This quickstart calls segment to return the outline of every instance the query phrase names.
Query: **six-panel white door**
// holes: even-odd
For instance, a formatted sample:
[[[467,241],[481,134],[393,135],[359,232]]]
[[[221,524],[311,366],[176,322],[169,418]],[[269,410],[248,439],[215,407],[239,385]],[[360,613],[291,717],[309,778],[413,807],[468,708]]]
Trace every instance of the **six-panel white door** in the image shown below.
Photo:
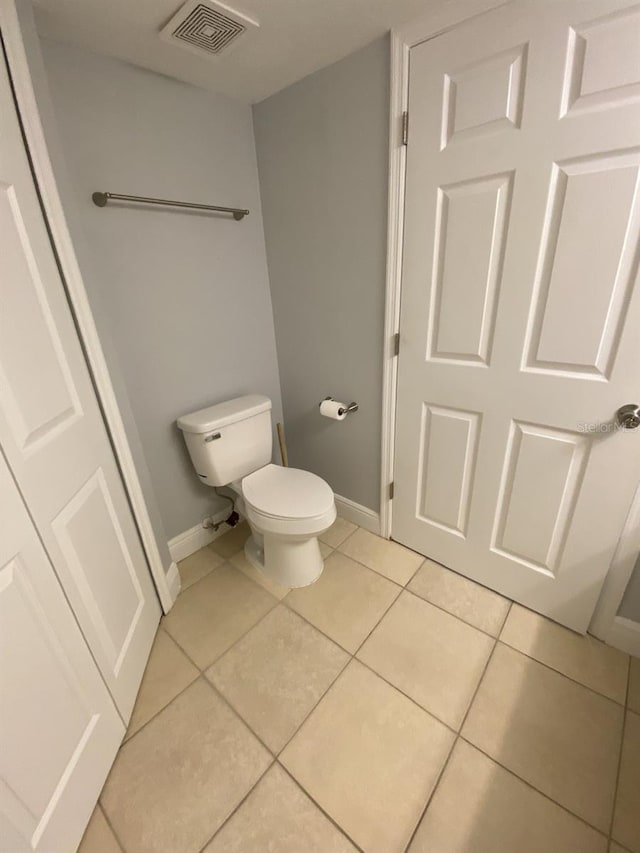
[[[34,850],[49,853],[75,850],[124,733],[124,726],[93,661],[2,454],[0,452],[0,505],[2,509],[2,532],[0,548],[0,850],[9,853]]]
[[[160,608],[72,318],[31,175],[4,61],[0,61],[0,362],[0,442],[56,572],[104,678],[125,720],[131,711],[160,615]]]
[[[513,3],[481,16],[411,50],[407,168],[393,520],[393,538],[579,631],[586,630],[640,478],[640,431],[614,431],[615,411],[624,404],[640,402],[639,172],[640,156],[640,6],[627,0],[559,0],[553,3]]]

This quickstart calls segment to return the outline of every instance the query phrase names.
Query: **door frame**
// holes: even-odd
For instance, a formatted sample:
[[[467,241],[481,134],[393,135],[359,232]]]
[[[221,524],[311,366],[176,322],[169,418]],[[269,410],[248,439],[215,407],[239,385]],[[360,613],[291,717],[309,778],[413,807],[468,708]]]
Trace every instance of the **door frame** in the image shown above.
[[[639,486],[630,510],[609,571],[607,575],[589,627],[588,631],[605,642],[640,658],[640,623],[618,615],[619,608],[634,570],[640,549],[640,486]]]
[[[398,359],[396,355],[395,336],[400,332],[400,316],[407,146],[403,143],[403,114],[408,105],[410,49],[451,29],[462,22],[515,1],[511,0],[450,0],[446,5],[428,12],[419,18],[390,32],[390,85],[387,250],[383,352],[382,420],[380,496],[380,536],[390,539],[392,529],[392,503],[390,486],[393,482],[394,470]],[[640,540],[640,492],[639,488],[593,615],[589,630],[610,644],[635,654],[640,654],[640,625],[616,615],[634,566],[630,559],[630,551]]]
[[[115,393],[66,220],[53,169],[40,113],[43,109],[48,116],[53,114],[33,11],[29,0],[0,0],[0,27],[22,123],[47,225],[60,268],[88,365],[141,540],[147,563],[163,609],[166,614],[175,603],[180,587],[177,565],[173,561],[166,573],[158,547]]]

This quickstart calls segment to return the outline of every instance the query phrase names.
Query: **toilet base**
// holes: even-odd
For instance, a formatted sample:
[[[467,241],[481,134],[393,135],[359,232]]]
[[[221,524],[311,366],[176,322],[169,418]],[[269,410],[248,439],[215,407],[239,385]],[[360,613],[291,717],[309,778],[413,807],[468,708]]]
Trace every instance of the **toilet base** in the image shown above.
[[[244,551],[249,562],[268,579],[283,587],[294,588],[304,587],[313,584],[321,575],[324,565],[317,538],[296,539],[291,537],[282,538],[265,533],[259,536],[262,541],[262,546],[253,534],[246,540]]]

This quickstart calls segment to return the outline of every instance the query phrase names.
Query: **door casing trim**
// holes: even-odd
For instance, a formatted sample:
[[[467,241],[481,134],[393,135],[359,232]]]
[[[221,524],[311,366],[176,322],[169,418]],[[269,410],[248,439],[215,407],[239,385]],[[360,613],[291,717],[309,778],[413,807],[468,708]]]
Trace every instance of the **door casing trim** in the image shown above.
[[[632,655],[640,656],[640,624],[617,614],[635,566],[640,548],[640,486],[639,486],[630,510],[610,567],[605,579],[588,631],[603,641]]]

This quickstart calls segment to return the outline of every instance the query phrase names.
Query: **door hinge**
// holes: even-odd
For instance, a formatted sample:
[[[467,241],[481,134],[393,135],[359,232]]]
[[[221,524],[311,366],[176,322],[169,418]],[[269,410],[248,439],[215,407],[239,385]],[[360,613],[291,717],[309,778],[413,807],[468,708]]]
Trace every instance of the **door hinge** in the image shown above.
[[[402,114],[402,144],[406,147],[408,144],[408,134],[409,120],[408,111],[404,111]]]
[[[389,483],[389,500],[393,500],[395,491],[394,482]]]
[[[400,333],[398,332],[394,334],[393,349],[393,356],[399,356],[400,344]]]

